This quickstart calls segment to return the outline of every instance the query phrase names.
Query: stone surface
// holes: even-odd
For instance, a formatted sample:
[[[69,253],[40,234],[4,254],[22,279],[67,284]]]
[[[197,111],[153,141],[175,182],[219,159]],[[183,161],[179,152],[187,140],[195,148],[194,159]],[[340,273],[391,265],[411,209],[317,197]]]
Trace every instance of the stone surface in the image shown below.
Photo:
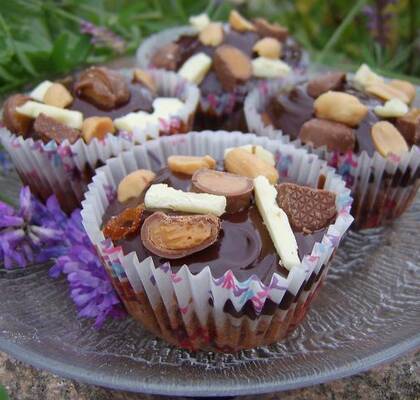
[[[394,400],[398,399],[413,400],[420,398],[420,349],[390,364],[378,367],[368,372],[355,375],[351,377],[303,389],[257,396],[245,396],[239,399],[244,400],[256,399],[261,400],[306,400],[329,399],[360,400],[369,399]],[[115,391],[61,378],[51,373],[39,370],[15,360],[4,353],[0,352],[0,382],[6,389],[11,399],[28,400],[42,399],[47,400],[152,400],[162,400],[169,399],[169,397],[146,395]]]

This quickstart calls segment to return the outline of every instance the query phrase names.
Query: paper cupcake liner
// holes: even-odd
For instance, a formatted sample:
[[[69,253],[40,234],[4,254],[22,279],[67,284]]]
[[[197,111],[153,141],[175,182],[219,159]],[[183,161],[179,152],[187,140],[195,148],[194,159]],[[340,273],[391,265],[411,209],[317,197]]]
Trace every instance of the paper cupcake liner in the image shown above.
[[[212,118],[211,124],[220,126],[227,122],[223,117],[229,116],[229,129],[234,128],[239,129],[244,126],[244,119],[242,105],[248,92],[255,86],[255,82],[236,87],[235,92],[216,94],[201,95],[200,100],[199,114],[205,125],[206,121],[205,118]],[[188,26],[182,26],[168,29],[153,35],[143,41],[136,54],[137,64],[143,68],[154,68],[151,60],[157,49],[176,40],[183,35],[193,35],[198,32],[195,28]],[[297,67],[293,69],[296,74],[303,74],[306,70],[309,63],[309,56],[307,52],[302,49],[302,57]]]
[[[81,138],[71,145],[67,140],[58,145],[54,140],[45,144],[42,140],[25,139],[21,136],[13,134],[5,127],[0,127],[0,139],[3,145],[10,155],[17,171],[24,184],[29,185],[33,193],[44,201],[51,195],[55,194],[64,210],[68,212],[79,206],[94,170],[107,160],[130,148],[135,144],[164,135],[169,135],[187,132],[191,130],[199,98],[199,91],[196,86],[189,83],[172,72],[160,70],[150,71],[157,84],[159,96],[176,97],[183,101],[184,105],[177,115],[166,119],[161,118],[157,123],[149,123],[143,128],[135,128],[133,132],[120,131],[117,136],[109,134],[102,140],[94,139],[88,144]],[[132,70],[122,70],[124,74],[132,73]]]
[[[337,170],[351,190],[354,201],[352,209],[352,213],[355,218],[355,225],[357,229],[373,228],[390,222],[399,217],[410,205],[416,196],[420,183],[420,147],[412,146],[411,150],[401,157],[391,155],[384,159],[376,150],[371,157],[365,150],[359,154],[350,151],[344,154],[336,151],[328,151],[326,146],[315,148],[310,145],[303,145],[299,139],[293,140],[279,129],[270,126],[265,126],[260,113],[266,106],[270,98],[281,90],[288,91],[301,79],[296,80],[292,79],[279,81],[265,82],[250,92],[245,101],[245,113],[248,129],[258,135],[280,140],[285,143],[290,143],[298,147],[303,147],[309,152],[315,154]]]
[[[95,246],[115,287],[131,315],[142,323],[155,334],[178,346],[194,349],[226,350],[233,351],[274,342],[285,336],[289,330],[301,320],[309,305],[311,298],[325,275],[330,258],[353,219],[350,214],[351,198],[343,180],[323,161],[301,149],[264,138],[238,132],[205,131],[183,135],[169,136],[134,148],[109,161],[97,170],[82,205],[83,224],[91,241]],[[104,238],[101,228],[103,215],[114,197],[118,184],[125,175],[139,168],[150,169],[156,171],[166,166],[168,156],[173,154],[194,155],[211,154],[215,159],[223,160],[225,148],[247,144],[261,145],[275,155],[280,176],[299,183],[317,187],[319,181],[325,181],[325,188],[336,193],[337,218],[335,223],[329,227],[321,242],[315,244],[312,253],[304,258],[299,266],[291,270],[286,278],[274,273],[269,284],[264,284],[254,275],[241,283],[230,269],[221,277],[214,277],[209,266],[194,276],[185,265],[175,273],[168,264],[156,268],[151,257],[140,261],[134,252],[124,255],[121,247],[115,247],[111,241]],[[256,314],[255,320],[245,315],[234,316],[222,310],[229,299],[238,313],[246,306],[253,308]],[[269,304],[274,304],[274,311],[270,316],[262,313]]]

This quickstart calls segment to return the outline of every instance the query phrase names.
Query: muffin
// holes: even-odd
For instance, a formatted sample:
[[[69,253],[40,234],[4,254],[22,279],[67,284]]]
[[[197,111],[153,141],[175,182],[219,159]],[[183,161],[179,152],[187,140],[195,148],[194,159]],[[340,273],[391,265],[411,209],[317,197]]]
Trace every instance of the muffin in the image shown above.
[[[198,85],[201,92],[200,106],[194,126],[196,130],[208,129],[245,130],[246,126],[243,111],[243,102],[248,91],[263,79],[284,77],[292,71],[302,71],[306,66],[308,57],[301,47],[289,34],[287,28],[260,18],[248,21],[236,11],[231,11],[228,23],[210,21],[206,13],[190,18],[191,26],[168,29],[151,37],[143,42],[137,53],[137,63],[144,68],[161,68],[178,72],[181,76]]]
[[[62,208],[68,212],[79,206],[87,185],[91,179],[94,169],[107,159],[129,148],[134,144],[163,135],[186,132],[191,128],[199,97],[198,88],[172,73],[158,70],[150,71],[138,69],[122,73],[103,67],[92,67],[73,76],[57,82],[43,81],[28,94],[16,94],[9,97],[4,104],[0,136],[3,146],[7,149],[24,184],[30,186],[32,192],[44,201],[52,194],[56,194]]]
[[[304,317],[314,296],[324,280],[331,257],[352,220],[350,213],[351,199],[343,181],[325,162],[301,149],[262,138],[237,132],[233,133],[206,131],[182,136],[164,137],[122,154],[98,170],[83,202],[82,217],[84,226],[128,312],[154,334],[177,346],[195,350],[234,351],[272,343],[285,337]]]
[[[399,80],[386,81],[374,72],[366,65],[362,65],[355,75],[348,76],[340,72],[325,73],[312,79],[290,79],[289,81],[263,85],[250,94],[245,103],[245,109],[249,130],[272,138],[277,137],[305,147],[327,161],[343,176],[354,197],[354,202],[352,210],[357,228],[370,228],[382,225],[399,217],[409,206],[415,197],[419,186],[420,168],[419,144],[420,140],[420,109],[415,106],[416,88],[408,82]]]

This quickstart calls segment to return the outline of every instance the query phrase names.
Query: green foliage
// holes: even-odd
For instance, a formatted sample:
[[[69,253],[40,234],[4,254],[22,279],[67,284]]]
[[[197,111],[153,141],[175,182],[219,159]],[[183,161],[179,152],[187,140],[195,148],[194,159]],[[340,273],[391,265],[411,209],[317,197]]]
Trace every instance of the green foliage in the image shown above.
[[[80,26],[83,21],[89,21],[98,27],[104,27],[125,41],[125,53],[132,55],[144,37],[168,27],[187,23],[188,17],[206,10],[214,19],[225,20],[234,2],[215,0],[137,0],[3,0],[0,10],[0,94],[12,91],[46,78],[63,75],[86,64],[100,63],[121,55],[120,49],[106,43],[91,43],[91,36],[81,33]],[[391,18],[390,39],[386,46],[380,45],[366,26],[366,16],[361,12],[365,5],[375,5],[376,1],[360,0],[250,0],[240,2],[241,11],[250,16],[263,16],[286,25],[297,39],[312,53],[313,59],[326,64],[343,66],[347,69],[352,69],[364,61],[385,73],[414,75],[420,78],[420,40],[419,35],[420,7],[415,6],[416,0],[400,0],[390,6]]]

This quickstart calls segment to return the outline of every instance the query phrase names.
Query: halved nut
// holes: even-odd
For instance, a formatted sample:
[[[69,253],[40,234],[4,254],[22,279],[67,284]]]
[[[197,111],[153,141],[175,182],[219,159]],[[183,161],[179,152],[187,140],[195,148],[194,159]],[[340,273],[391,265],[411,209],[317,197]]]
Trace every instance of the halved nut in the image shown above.
[[[220,229],[220,219],[213,215],[192,215],[178,216],[168,215],[162,212],[155,212],[145,220],[141,229],[141,239],[144,246],[153,254],[169,259],[178,259],[198,252],[210,246],[217,241]]]
[[[380,121],[373,125],[371,129],[371,133],[372,139],[376,149],[382,156],[386,157],[390,154],[394,154],[398,156],[402,156],[406,152],[409,150],[408,146],[404,138],[394,125],[386,121]]]
[[[277,170],[271,165],[257,156],[241,148],[236,148],[226,153],[224,163],[226,171],[239,175],[254,178],[261,175],[266,177],[272,184],[276,183],[279,177]]]
[[[86,143],[90,143],[93,138],[98,138],[96,139],[101,140],[109,133],[115,133],[115,128],[112,119],[108,117],[103,117],[96,116],[87,118],[83,121],[82,130],[82,135]]]
[[[389,100],[383,105],[379,105],[374,108],[374,112],[379,116],[385,118],[389,118],[400,117],[406,114],[409,110],[407,104],[396,98],[392,98],[394,99]]]
[[[253,188],[252,180],[246,177],[224,172],[203,168],[196,171],[192,177],[192,190],[201,193],[208,193],[218,195],[225,196],[227,201],[226,210],[227,213],[234,213],[246,208],[249,206],[252,194]]]
[[[180,173],[188,175],[193,175],[198,169],[203,168],[215,169],[216,165],[216,161],[212,157],[208,155],[202,157],[198,156],[182,156],[174,155],[167,158],[168,166],[171,171],[176,173]]]
[[[145,190],[154,179],[156,175],[153,171],[144,169],[139,169],[129,174],[122,179],[118,186],[117,192],[118,202],[124,202],[132,198],[136,198],[141,196]]]
[[[389,82],[389,85],[400,91],[405,93],[409,100],[410,104],[414,99],[416,95],[416,89],[414,85],[407,81],[401,80],[393,80]]]
[[[151,75],[146,71],[139,68],[136,68],[133,73],[133,81],[136,82],[140,83],[147,87],[149,89],[154,93],[156,93],[157,89],[157,87],[156,83]]]
[[[380,82],[376,82],[365,87],[365,91],[370,94],[376,96],[385,101],[390,100],[396,98],[402,101],[407,104],[410,102],[410,99],[406,93],[394,87],[389,84]]]
[[[317,118],[326,119],[352,126],[358,125],[368,112],[368,108],[360,102],[358,98],[352,95],[342,92],[328,91],[317,98],[314,103],[315,114]]]
[[[65,86],[60,83],[54,83],[46,90],[43,100],[45,104],[61,108],[64,108],[68,106],[74,101],[72,96]]]
[[[246,19],[237,11],[236,10],[232,10],[229,15],[229,23],[232,28],[240,32],[251,31],[255,31],[255,27],[251,22]]]
[[[269,37],[265,37],[257,42],[254,46],[253,49],[259,56],[268,58],[272,59],[276,59],[280,58],[282,49],[282,45],[277,39]]]
[[[223,27],[221,23],[214,22],[209,24],[201,31],[199,35],[199,39],[201,43],[207,46],[212,46],[214,47],[219,45],[222,43],[224,35],[223,31]]]

